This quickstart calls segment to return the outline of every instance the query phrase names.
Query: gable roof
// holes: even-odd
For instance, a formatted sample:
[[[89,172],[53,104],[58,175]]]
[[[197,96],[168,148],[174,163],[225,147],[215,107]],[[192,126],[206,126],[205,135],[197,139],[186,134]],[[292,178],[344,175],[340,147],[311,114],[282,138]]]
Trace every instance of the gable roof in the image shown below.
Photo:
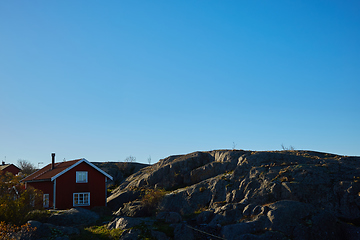
[[[0,170],[3,170],[12,165],[13,166],[20,170],[22,170],[13,164],[3,164],[5,165],[0,165]]]
[[[49,164],[41,169],[21,180],[22,182],[41,181],[52,181],[63,174],[80,164],[84,162],[86,163],[107,177],[112,180],[113,178],[108,174],[88,161],[84,158],[80,159],[63,162],[61,162],[55,163],[55,168],[51,170],[51,164]]]

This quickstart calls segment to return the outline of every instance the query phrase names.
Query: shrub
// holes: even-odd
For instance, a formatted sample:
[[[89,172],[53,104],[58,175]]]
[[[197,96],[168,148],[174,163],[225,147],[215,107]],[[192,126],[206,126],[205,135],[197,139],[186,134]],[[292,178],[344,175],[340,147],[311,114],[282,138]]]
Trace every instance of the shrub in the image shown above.
[[[158,204],[163,197],[166,193],[167,192],[163,189],[152,189],[148,188],[150,189],[145,189],[142,193],[142,198],[141,200],[144,205],[150,208],[156,208]]]
[[[19,227],[15,225],[7,223],[6,223],[3,221],[1,221],[0,224],[0,239],[14,240],[19,238],[19,235],[21,235],[21,239],[27,239],[31,237],[32,233],[36,228],[32,228],[28,225],[30,224],[25,224]]]
[[[41,222],[45,222],[47,218],[49,218],[51,214],[51,212],[47,210],[32,210],[34,211],[30,211],[25,217],[25,221],[33,220]]]
[[[0,221],[5,221],[6,223],[10,223],[18,225],[25,223],[26,217],[25,219],[26,214],[32,210],[42,208],[42,196],[41,191],[35,189],[31,187],[25,188],[24,184],[19,183],[19,178],[9,173],[0,176]]]
[[[82,230],[80,236],[75,236],[72,238],[71,239],[81,240],[94,239],[108,240],[111,239],[119,239],[122,234],[124,230],[118,229],[109,229],[104,225],[100,226],[93,226],[85,228]]]

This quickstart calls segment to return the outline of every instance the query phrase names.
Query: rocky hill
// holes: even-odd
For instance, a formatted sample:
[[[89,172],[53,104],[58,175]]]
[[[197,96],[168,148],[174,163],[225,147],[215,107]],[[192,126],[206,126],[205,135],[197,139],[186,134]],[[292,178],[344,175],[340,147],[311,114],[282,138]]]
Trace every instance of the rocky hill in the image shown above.
[[[150,165],[146,164],[139,163],[133,162],[92,162],[93,164],[112,176],[114,181],[110,182],[110,185],[118,185],[124,181],[127,177],[145,167]]]
[[[173,229],[173,235],[166,236],[176,239],[330,239],[360,239],[360,157],[350,157],[311,151],[285,151],[265,152],[234,150],[217,150],[206,152],[196,152],[185,155],[168,157],[151,166],[143,168],[126,178],[108,199],[108,205],[118,216],[108,227],[113,228],[120,227],[126,230],[125,222],[139,223],[140,219],[156,215],[158,220],[168,224]],[[167,239],[162,234],[158,239]],[[127,230],[128,235],[133,230]]]

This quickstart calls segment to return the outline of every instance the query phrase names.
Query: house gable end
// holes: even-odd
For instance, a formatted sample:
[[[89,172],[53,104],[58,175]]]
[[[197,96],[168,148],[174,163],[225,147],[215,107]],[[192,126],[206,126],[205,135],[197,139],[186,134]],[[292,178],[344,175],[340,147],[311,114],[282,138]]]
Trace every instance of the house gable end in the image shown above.
[[[69,167],[61,172],[57,174],[51,178],[51,181],[55,180],[57,178],[67,172],[80,164],[84,162],[98,171],[107,177],[112,180],[113,179],[112,176],[111,176],[99,168],[97,167],[93,164],[88,161],[84,158],[82,159]]]

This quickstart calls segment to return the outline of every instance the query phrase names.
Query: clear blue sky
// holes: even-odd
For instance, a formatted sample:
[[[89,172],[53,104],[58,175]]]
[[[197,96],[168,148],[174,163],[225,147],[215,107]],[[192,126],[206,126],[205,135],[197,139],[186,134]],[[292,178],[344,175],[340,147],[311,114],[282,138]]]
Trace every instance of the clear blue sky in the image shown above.
[[[51,161],[51,152],[56,152],[58,162],[83,157],[91,161],[122,161],[129,155],[135,156],[138,162],[146,163],[150,155],[153,163],[170,155],[188,153],[200,150],[231,149],[234,142],[237,149],[258,150],[280,150],[282,144],[300,149],[313,150],[348,155],[360,155],[360,4],[359,0],[259,1],[127,1],[69,1],[35,1],[3,0],[0,5],[0,159],[14,164],[19,159],[26,159],[34,163]]]

